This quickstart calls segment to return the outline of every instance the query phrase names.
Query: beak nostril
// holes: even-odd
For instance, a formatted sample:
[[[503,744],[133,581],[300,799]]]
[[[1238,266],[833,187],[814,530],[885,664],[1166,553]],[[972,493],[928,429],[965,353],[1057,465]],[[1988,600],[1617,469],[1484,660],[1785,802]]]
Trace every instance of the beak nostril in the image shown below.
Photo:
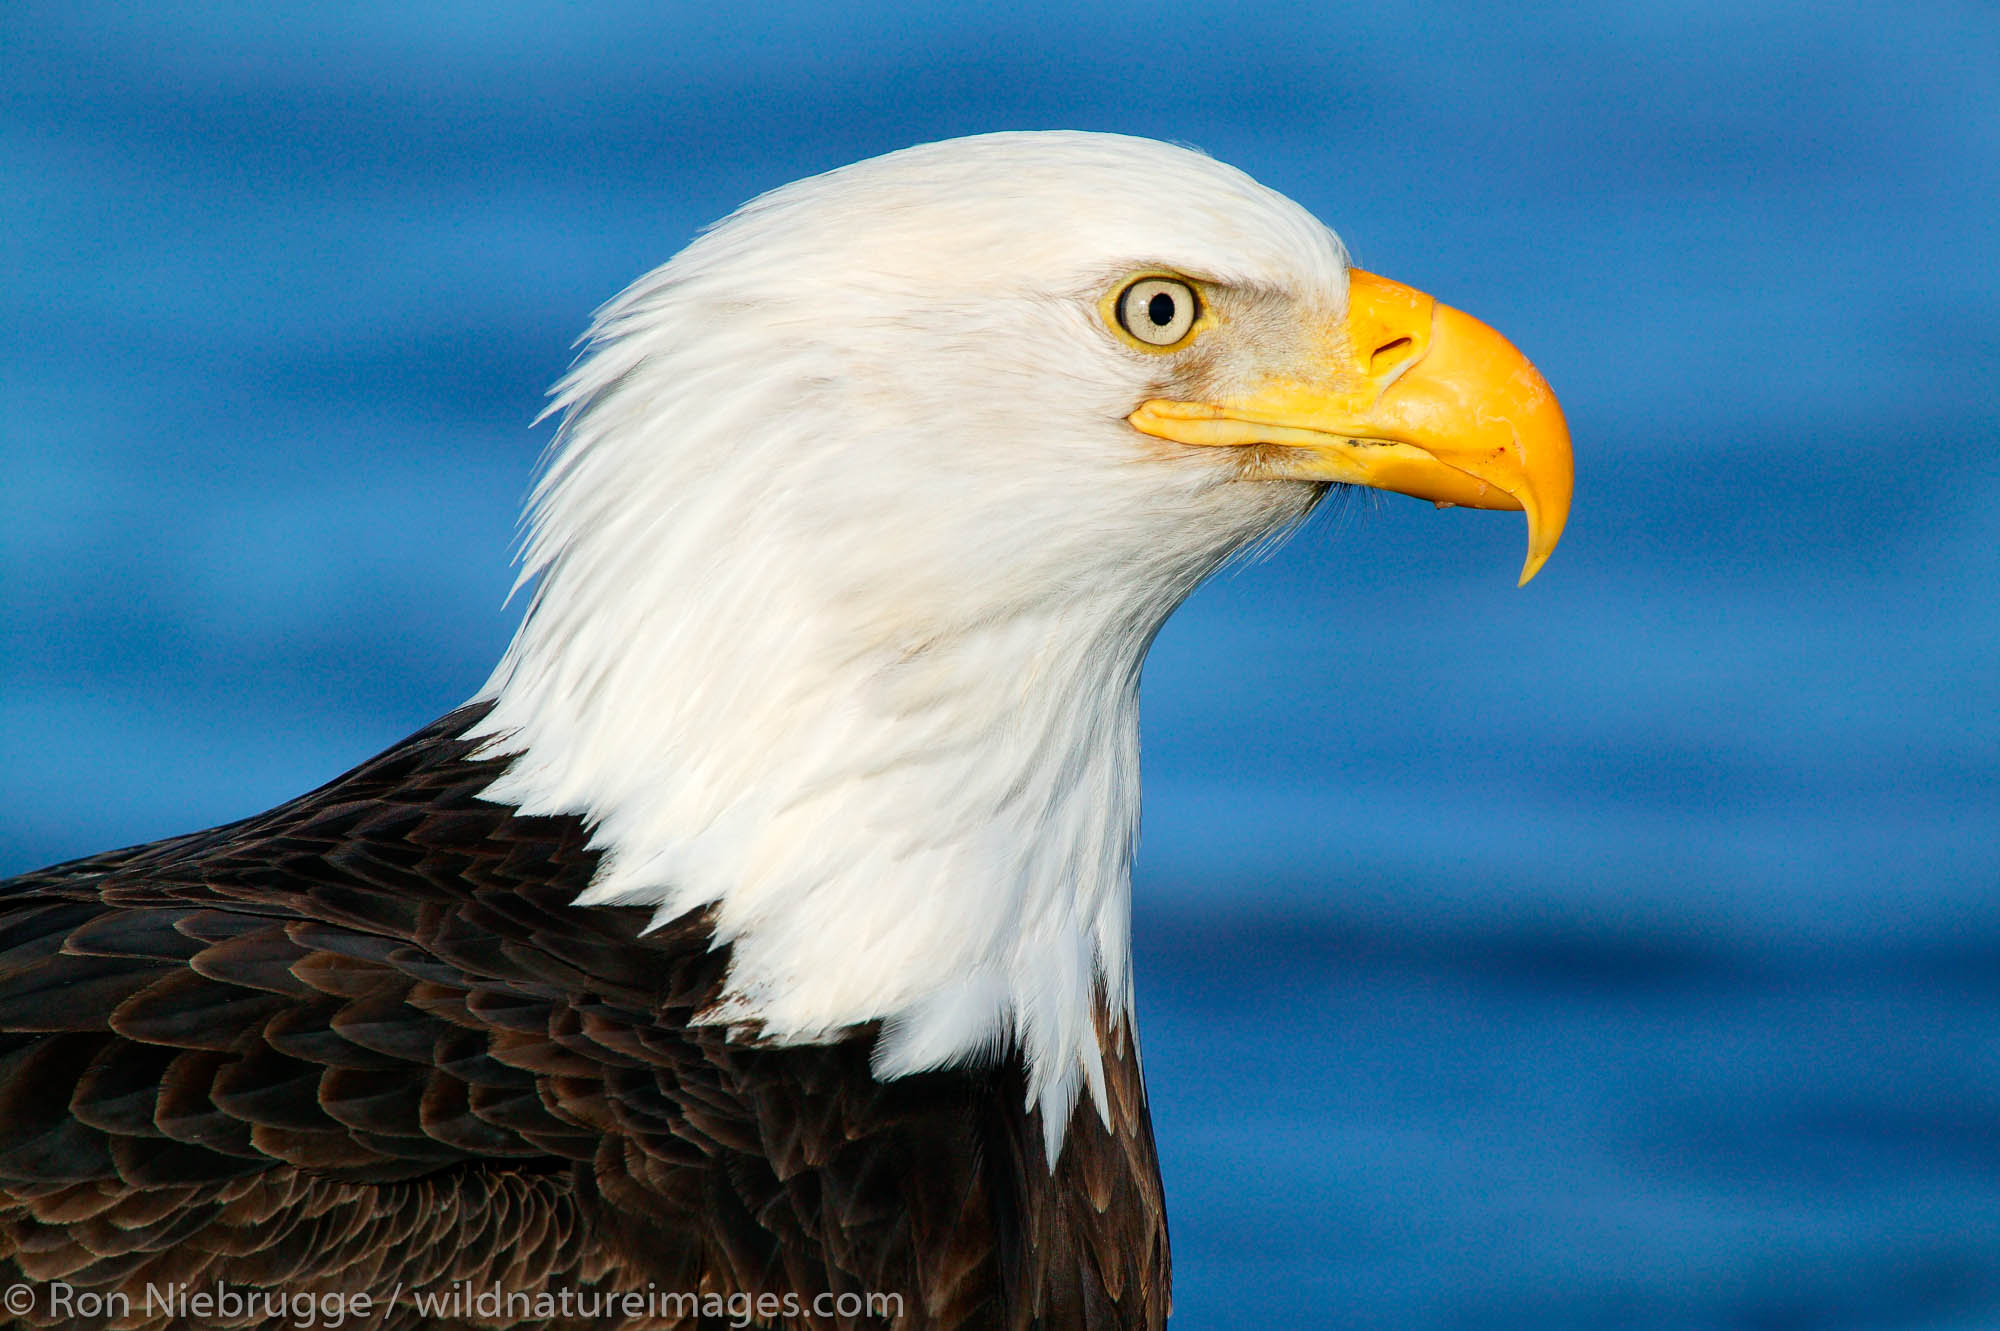
[[[1400,365],[1408,356],[1414,345],[1412,337],[1403,336],[1388,342],[1375,349],[1370,358],[1370,375],[1384,374]]]

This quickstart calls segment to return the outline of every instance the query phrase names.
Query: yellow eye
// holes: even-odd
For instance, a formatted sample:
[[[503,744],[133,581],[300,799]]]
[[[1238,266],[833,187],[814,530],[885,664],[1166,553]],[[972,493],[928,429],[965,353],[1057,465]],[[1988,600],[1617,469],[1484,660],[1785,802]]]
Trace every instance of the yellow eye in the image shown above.
[[[1188,336],[1200,313],[1199,299],[1193,288],[1186,283],[1172,278],[1149,276],[1133,281],[1117,297],[1115,308],[1119,326],[1133,338],[1149,346],[1165,348],[1175,345]]]

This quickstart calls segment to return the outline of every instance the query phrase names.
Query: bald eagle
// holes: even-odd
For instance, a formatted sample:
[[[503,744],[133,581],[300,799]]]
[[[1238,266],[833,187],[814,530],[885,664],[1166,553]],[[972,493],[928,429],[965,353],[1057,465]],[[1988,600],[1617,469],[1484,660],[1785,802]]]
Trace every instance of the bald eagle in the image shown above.
[[[363,1300],[373,1326],[1161,1327],[1169,1308],[1167,1227],[1132,1016],[1128,886],[1138,808],[1136,707],[1142,659],[1165,618],[1230,555],[1300,520],[1332,485],[1370,485],[1450,504],[1525,511],[1528,579],[1556,545],[1570,500],[1569,436],[1544,380],[1498,333],[1422,293],[1352,268],[1337,237],[1296,204],[1193,150],[1084,133],[1005,133],[915,147],[786,186],[750,202],[601,309],[551,408],[563,421],[530,503],[522,576],[532,599],[492,678],[463,706],[322,788],[242,822],[36,871],[0,886],[0,1282],[26,1282],[7,1310],[25,1325],[275,1325],[273,1296]]]

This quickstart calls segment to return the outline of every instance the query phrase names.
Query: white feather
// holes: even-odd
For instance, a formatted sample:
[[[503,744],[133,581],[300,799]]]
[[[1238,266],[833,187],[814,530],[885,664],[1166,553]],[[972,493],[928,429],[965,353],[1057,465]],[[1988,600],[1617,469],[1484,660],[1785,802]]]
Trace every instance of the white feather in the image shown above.
[[[488,798],[590,820],[602,862],[580,904],[643,903],[663,921],[711,905],[731,954],[726,1001],[709,1019],[755,1024],[765,1040],[812,1043],[879,1019],[876,1074],[892,1077],[1021,1048],[1053,1162],[1081,1085],[1105,1112],[1092,996],[1129,1012],[1129,874],[1139,813],[1137,695],[1143,655],[1164,619],[1219,562],[1307,511],[1317,492],[1303,485],[1235,483],[1214,450],[1164,448],[1123,421],[1158,385],[1162,361],[1124,345],[1100,323],[1097,300],[1125,272],[1165,268],[1337,310],[1345,299],[1345,252],[1309,214],[1232,169],[1185,149],[1109,135],[997,134],[914,148],[791,185],[753,201],[598,312],[584,356],[554,394],[565,423],[533,498],[522,576],[537,586],[524,624],[486,687],[488,751],[515,755]]]

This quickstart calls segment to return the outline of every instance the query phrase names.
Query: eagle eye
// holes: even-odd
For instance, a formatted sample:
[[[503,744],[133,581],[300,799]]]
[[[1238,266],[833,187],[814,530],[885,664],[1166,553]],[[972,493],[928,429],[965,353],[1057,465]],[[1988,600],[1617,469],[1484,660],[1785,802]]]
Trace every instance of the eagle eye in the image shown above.
[[[1146,276],[1133,281],[1120,292],[1115,303],[1115,313],[1119,327],[1136,341],[1153,348],[1171,348],[1183,342],[1189,335],[1200,313],[1200,302],[1195,290],[1188,283],[1168,277]]]

